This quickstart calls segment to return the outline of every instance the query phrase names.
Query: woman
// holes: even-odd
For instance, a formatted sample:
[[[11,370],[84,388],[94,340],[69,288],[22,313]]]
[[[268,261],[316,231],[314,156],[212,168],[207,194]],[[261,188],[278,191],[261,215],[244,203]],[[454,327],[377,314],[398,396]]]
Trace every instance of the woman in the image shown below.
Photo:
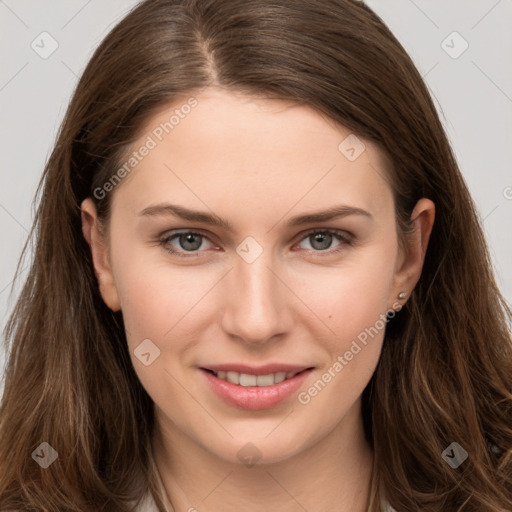
[[[45,171],[34,229],[35,253],[31,271],[6,331],[11,347],[0,419],[0,506],[2,510],[159,511],[303,510],[314,511],[512,511],[512,345],[507,323],[511,312],[496,286],[476,212],[426,87],[405,50],[368,6],[351,0],[149,0],[140,4],[113,29],[92,57],[76,89]]]

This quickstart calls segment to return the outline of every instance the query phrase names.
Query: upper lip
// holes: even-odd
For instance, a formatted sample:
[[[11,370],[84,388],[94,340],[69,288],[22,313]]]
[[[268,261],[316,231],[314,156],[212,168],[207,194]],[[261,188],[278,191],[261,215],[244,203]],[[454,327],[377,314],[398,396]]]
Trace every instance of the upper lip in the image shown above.
[[[222,371],[226,372],[230,371],[258,376],[261,375],[266,375],[281,372],[289,373],[290,372],[298,373],[307,369],[312,368],[311,366],[303,366],[278,363],[272,363],[261,366],[253,366],[237,363],[227,363],[223,364],[202,366],[201,369],[210,370],[216,372]]]

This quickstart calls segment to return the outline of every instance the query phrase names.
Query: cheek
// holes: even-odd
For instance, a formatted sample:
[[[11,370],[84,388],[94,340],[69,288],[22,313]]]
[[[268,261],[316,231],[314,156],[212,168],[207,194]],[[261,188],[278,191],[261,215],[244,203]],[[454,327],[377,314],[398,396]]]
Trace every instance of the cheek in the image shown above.
[[[318,313],[330,331],[325,335],[326,329],[323,325],[315,335],[327,355],[324,366],[319,370],[316,381],[299,396],[299,403],[304,405],[314,402],[313,407],[319,407],[318,412],[330,410],[327,414],[334,423],[358,398],[371,378],[379,359],[387,323],[386,318],[393,281],[394,270],[393,247],[388,252],[383,247],[363,255],[355,262],[336,273],[337,277],[333,279],[333,273],[316,273],[316,279],[303,283],[309,288],[308,303],[314,311]]]
[[[386,327],[386,314],[389,304],[389,295],[393,281],[394,269],[393,249],[386,253],[381,246],[380,250],[370,252],[357,263],[339,273],[340,278],[335,282],[322,279],[316,282],[312,299],[316,302],[317,311],[324,311],[325,323],[333,332],[321,338],[323,347],[328,354],[324,366],[320,368],[315,380],[298,396],[298,402],[308,408],[311,414],[322,414],[325,420],[324,427],[327,431],[340,420],[358,399],[371,378],[378,363]]]
[[[394,254],[392,250],[387,251],[382,248],[361,253],[347,264],[337,269],[323,269],[316,272],[314,276],[302,279],[301,288],[307,298],[307,305],[320,316],[327,326],[333,331],[332,342],[333,348],[343,348],[345,344],[367,328],[373,326],[379,318],[381,314],[385,314],[391,305],[389,301],[393,283],[394,271]]]
[[[352,274],[340,292],[334,330],[343,334],[344,339],[350,338],[350,340],[357,338],[369,328],[375,325],[377,321],[388,309],[389,296],[392,283],[392,273],[386,273],[386,269],[376,265],[373,272],[367,267],[365,271],[358,275]]]
[[[168,268],[141,268],[136,261],[132,261],[119,276],[118,281],[119,295],[126,329],[130,335],[130,342],[135,343],[139,337],[152,338],[159,343],[172,336],[172,332],[180,329],[189,322],[189,317],[194,317],[193,311],[214,281],[213,276],[208,276],[177,269],[170,272]]]
[[[202,328],[195,322],[201,314],[201,309],[198,305],[199,300],[207,291],[208,279],[191,281],[190,275],[177,270],[171,273],[168,269],[159,269],[141,265],[133,258],[118,275],[121,305],[130,356],[135,370],[142,385],[156,403],[161,405],[168,402],[169,395],[186,404],[186,396],[180,398],[182,391],[175,378],[181,381],[182,367],[187,355],[192,351],[200,338],[196,329]]]
[[[205,330],[210,328],[215,310],[219,303],[216,284],[225,272],[225,268],[209,266],[182,267],[168,262],[156,251],[118,246],[115,277],[130,354],[132,361],[142,383],[150,389],[158,388],[162,377],[169,378],[158,374],[157,370],[167,369],[170,373],[181,372],[183,367],[191,365],[197,345],[204,337]],[[137,357],[139,347],[144,340],[150,340],[157,348],[152,349],[158,353],[158,358],[146,368]],[[152,258],[149,252],[155,252]]]

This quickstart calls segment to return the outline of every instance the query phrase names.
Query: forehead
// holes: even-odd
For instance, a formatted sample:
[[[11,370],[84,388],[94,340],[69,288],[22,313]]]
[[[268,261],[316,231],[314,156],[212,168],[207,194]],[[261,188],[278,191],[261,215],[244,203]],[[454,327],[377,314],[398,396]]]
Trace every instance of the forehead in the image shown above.
[[[392,193],[385,179],[388,162],[377,146],[357,136],[308,106],[286,101],[251,97],[219,89],[207,89],[194,96],[184,96],[158,112],[146,124],[138,141],[130,149],[138,154],[131,170],[115,192],[114,201],[129,203],[132,208],[142,208],[150,202],[176,201],[181,198],[190,207],[238,209],[238,215],[244,209],[272,211],[274,216],[296,206],[302,210],[313,209],[323,205],[346,203],[375,212],[392,208]]]

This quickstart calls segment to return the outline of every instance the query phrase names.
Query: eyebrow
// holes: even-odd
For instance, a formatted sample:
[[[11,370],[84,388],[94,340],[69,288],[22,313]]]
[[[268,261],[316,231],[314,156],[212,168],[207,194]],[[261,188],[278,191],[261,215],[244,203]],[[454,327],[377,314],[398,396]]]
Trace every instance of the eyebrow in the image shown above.
[[[144,208],[138,215],[147,217],[158,216],[167,216],[171,215],[189,221],[198,222],[222,228],[230,232],[234,232],[234,228],[229,222],[213,213],[192,210],[178,205],[167,203],[163,203]],[[324,210],[300,215],[290,218],[286,224],[290,227],[294,227],[346,217],[352,215],[360,215],[371,219],[372,215],[366,210],[356,207],[345,205],[337,205]]]

